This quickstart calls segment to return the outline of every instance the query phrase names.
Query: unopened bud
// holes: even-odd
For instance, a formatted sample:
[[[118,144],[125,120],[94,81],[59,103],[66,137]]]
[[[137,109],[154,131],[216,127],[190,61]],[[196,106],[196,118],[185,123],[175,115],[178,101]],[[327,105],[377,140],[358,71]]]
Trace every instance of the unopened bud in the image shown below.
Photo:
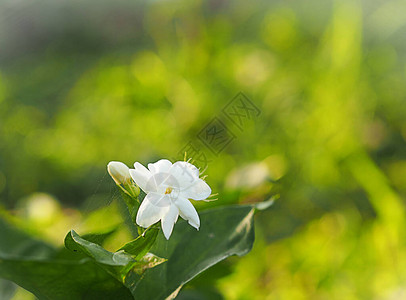
[[[107,168],[110,175],[116,183],[118,185],[122,184],[125,185],[130,183],[131,181],[131,177],[129,173],[129,169],[124,163],[115,161],[112,161],[108,163]]]

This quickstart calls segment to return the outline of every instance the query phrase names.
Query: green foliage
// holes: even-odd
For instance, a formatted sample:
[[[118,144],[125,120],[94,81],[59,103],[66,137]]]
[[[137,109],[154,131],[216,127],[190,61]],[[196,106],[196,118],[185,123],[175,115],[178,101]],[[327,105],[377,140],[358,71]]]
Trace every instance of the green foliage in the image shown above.
[[[80,237],[77,233],[72,230],[65,238],[65,247],[70,250],[84,254],[90,257],[104,269],[118,280],[123,282],[127,274],[134,266],[136,262],[131,256],[123,252],[119,252],[113,253],[106,250],[101,246],[94,243],[88,241]]]
[[[251,250],[254,240],[254,226],[253,222],[254,208],[251,206],[234,206],[230,207],[223,207],[211,210],[205,211],[201,213],[201,228],[198,232],[185,222],[181,222],[176,225],[176,229],[168,242],[161,234],[158,238],[157,242],[150,251],[157,255],[168,259],[167,263],[161,265],[146,272],[144,278],[138,285],[131,289],[135,299],[149,299],[153,300],[164,299],[169,296],[178,292],[181,287],[197,275],[208,268],[232,255],[244,255]]]
[[[7,255],[10,246],[17,255],[47,258],[69,230],[86,219],[88,211],[105,206],[107,212],[91,224],[92,230],[78,228],[77,232],[100,232],[117,225],[117,217],[107,205],[118,196],[104,166],[111,160],[120,160],[131,166],[136,160],[145,163],[176,156],[189,140],[210,159],[207,181],[220,201],[195,204],[200,209],[229,204],[255,202],[266,198],[270,192],[282,195],[271,211],[258,216],[256,245],[252,253],[227,265],[228,275],[218,271],[210,287],[227,299],[393,299],[404,298],[406,271],[405,205],[406,193],[406,98],[404,5],[402,1],[321,0],[147,1],[120,0],[95,3],[87,1],[49,1],[28,5],[23,1],[1,1],[0,11],[11,12],[0,15],[0,205],[11,210],[37,239],[42,238],[53,244],[31,244],[27,235],[0,233],[0,252]],[[216,157],[195,137],[213,117],[225,117],[222,109],[241,90],[262,110],[258,118],[244,119],[242,131],[231,122],[225,124],[237,137]],[[112,251],[138,236],[119,228],[115,234],[107,237],[103,246]],[[48,193],[59,207],[56,211],[37,202],[36,192]],[[53,256],[71,261],[87,255],[59,249]],[[210,288],[196,282],[185,291],[189,296]],[[92,265],[102,276],[110,276],[97,264]],[[134,208],[126,220],[136,217]]]
[[[88,260],[74,262],[70,261],[28,260],[24,258],[16,259],[2,257],[0,265],[0,276],[4,278],[12,281],[31,292],[40,299],[58,300],[67,299],[131,299],[131,295],[128,290],[113,277],[92,261]]]
[[[0,299],[4,300],[8,300],[12,298],[13,297],[16,290],[16,285],[10,281],[0,279]]]
[[[132,255],[137,259],[141,259],[151,248],[155,241],[158,234],[159,230],[160,229],[155,226],[150,228],[149,228],[140,235],[134,240],[126,244],[118,250],[123,250],[128,253]]]
[[[40,299],[96,299],[112,299],[115,297],[122,299],[131,299],[131,293],[109,274],[94,262],[88,259],[83,260],[81,256],[79,260],[63,260],[63,258],[54,259],[52,258],[56,251],[50,246],[32,238],[6,223],[3,219],[0,219],[0,232],[1,244],[3,248],[0,254],[0,277],[12,281],[30,291]]]
[[[151,228],[142,235],[122,247],[115,253],[108,251],[101,246],[81,237],[73,230],[66,235],[65,242],[66,248],[76,253],[76,257],[68,255],[66,260],[61,252],[55,259],[55,253],[48,253],[48,257],[38,258],[13,255],[13,247],[7,248],[8,254],[0,253],[0,277],[10,280],[30,291],[40,299],[163,299],[177,294],[183,285],[208,268],[232,255],[243,255],[251,250],[254,240],[254,229],[253,218],[255,205],[225,207],[204,211],[201,215],[201,230],[197,232],[184,221],[180,221],[168,242],[155,226]],[[5,243],[12,238],[12,233],[22,236],[19,232],[2,222],[1,228],[7,228],[10,236],[3,236]],[[31,249],[44,247],[44,244],[32,239],[25,239]],[[151,246],[156,239],[155,245]]]

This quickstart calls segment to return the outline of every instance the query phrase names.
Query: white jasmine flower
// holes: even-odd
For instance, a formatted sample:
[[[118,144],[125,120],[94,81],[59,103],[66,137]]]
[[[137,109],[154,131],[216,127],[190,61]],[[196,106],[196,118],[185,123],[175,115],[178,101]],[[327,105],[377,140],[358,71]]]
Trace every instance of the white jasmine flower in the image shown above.
[[[147,194],[141,204],[136,217],[136,223],[140,226],[146,228],[161,220],[161,225],[166,239],[169,239],[179,215],[184,219],[192,226],[199,230],[200,220],[196,210],[188,199],[200,200],[204,200],[211,194],[211,190],[205,181],[199,178],[199,170],[193,165],[187,162],[179,161],[172,164],[169,160],[164,159],[152,164],[148,164],[148,169],[138,162],[134,164],[134,169],[130,169],[130,175],[137,185]]]
[[[123,184],[123,185],[128,184],[132,181],[130,176],[129,169],[124,163],[115,161],[112,161],[108,163],[107,168],[110,175],[113,179],[118,185]]]

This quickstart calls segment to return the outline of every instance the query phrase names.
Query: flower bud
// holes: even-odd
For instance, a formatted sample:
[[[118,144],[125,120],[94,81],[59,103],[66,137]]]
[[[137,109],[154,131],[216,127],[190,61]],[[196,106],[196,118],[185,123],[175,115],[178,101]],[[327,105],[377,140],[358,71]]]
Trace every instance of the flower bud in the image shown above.
[[[125,164],[121,162],[112,161],[108,163],[107,168],[110,175],[116,183],[117,185],[124,184],[122,185],[130,184],[131,182],[131,177],[129,173],[129,169]]]

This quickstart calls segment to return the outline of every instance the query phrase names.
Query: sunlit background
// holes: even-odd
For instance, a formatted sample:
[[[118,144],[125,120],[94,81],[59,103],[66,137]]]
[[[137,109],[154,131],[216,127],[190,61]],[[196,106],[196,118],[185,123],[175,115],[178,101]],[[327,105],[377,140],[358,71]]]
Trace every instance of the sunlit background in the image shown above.
[[[121,223],[119,195],[105,168],[110,160],[124,161],[129,167],[136,161],[146,164],[164,157],[182,159],[182,152],[190,141],[208,159],[206,180],[218,194],[218,201],[196,204],[199,210],[225,204],[264,201],[274,194],[281,195],[271,210],[256,217],[256,240],[253,251],[243,258],[231,258],[197,278],[184,288],[178,299],[406,299],[406,222],[404,210],[406,193],[406,38],[406,4],[402,1],[360,0],[242,1],[215,0],[203,1],[22,1],[0,0],[0,210],[2,216],[29,233],[60,246],[68,229],[99,232]],[[215,156],[197,136],[216,116],[236,138]],[[241,91],[261,112],[243,120],[243,126],[238,127],[225,116],[224,108]],[[105,245],[112,248],[132,238],[124,225]],[[18,288],[13,299],[33,299],[30,293]],[[14,293],[12,286],[2,281],[3,295]],[[197,160],[199,155],[189,152],[187,156]]]

